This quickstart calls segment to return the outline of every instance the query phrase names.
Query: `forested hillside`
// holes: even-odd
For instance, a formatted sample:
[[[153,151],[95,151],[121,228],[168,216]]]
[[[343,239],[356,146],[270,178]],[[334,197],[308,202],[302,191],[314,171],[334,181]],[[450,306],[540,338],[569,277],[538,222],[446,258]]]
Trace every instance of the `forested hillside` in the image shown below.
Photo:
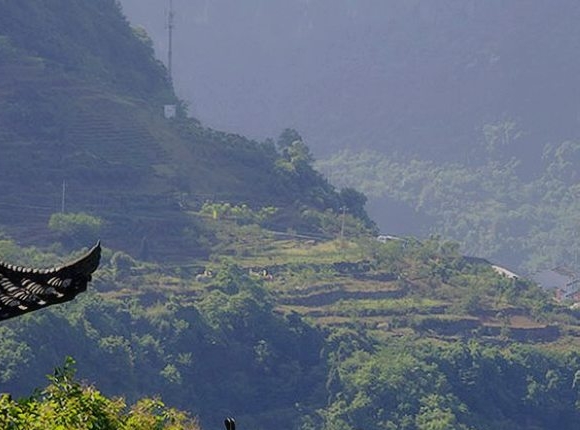
[[[288,1],[197,1],[175,0],[174,65],[175,84],[201,119],[234,130],[264,137],[291,124],[307,138],[315,153],[329,160],[323,167],[335,185],[352,186],[368,195],[372,217],[386,234],[439,235],[461,241],[465,253],[488,257],[526,273],[559,265],[577,267],[576,200],[574,188],[578,175],[576,148],[579,137],[578,60],[580,7],[577,1],[564,0],[554,4],[539,0],[525,2],[432,0]],[[151,33],[160,59],[165,61],[167,52],[166,3],[153,0],[121,0],[124,9],[134,25],[142,25]],[[337,152],[349,149],[349,162]],[[367,150],[371,156],[356,154]]]
[[[356,153],[345,151],[317,165],[337,185],[357,188],[370,197],[369,211],[383,229],[393,234],[414,234],[424,237],[437,235],[459,241],[464,253],[488,258],[526,274],[562,265],[577,269],[580,238],[577,232],[577,215],[579,210],[577,169],[580,145],[575,141],[546,145],[542,161],[536,165],[536,175],[530,179],[521,174],[521,162],[514,157],[510,158],[502,150],[500,141],[490,139],[485,155],[475,163],[438,163],[424,159],[381,155],[376,152]]]
[[[101,237],[103,246],[101,264],[87,290],[70,303],[37,311],[0,324],[0,393],[0,425],[8,428],[91,429],[213,429],[221,426],[226,415],[235,417],[240,429],[321,430],[352,430],[360,428],[418,430],[576,429],[580,418],[580,314],[526,279],[500,274],[487,260],[464,257],[457,243],[437,238],[390,237],[378,242],[376,227],[365,211],[366,196],[350,187],[335,189],[314,167],[314,158],[302,137],[294,129],[284,129],[277,138],[258,141],[208,128],[187,114],[187,106],[175,94],[164,67],[153,56],[152,43],[142,28],[131,28],[115,0],[0,1],[0,187],[0,258],[27,267],[55,267]],[[503,197],[521,192],[516,181],[512,194],[455,165],[436,175],[430,163],[405,163],[362,154],[393,174],[410,175],[396,192],[407,205],[416,203],[406,186],[428,182],[449,173]],[[569,180],[566,156],[573,146],[554,147],[546,153],[551,187]],[[493,171],[511,179],[514,165],[502,162]],[[351,168],[341,179],[349,183],[366,176]],[[163,116],[165,104],[177,105],[176,118]]]
[[[572,139],[578,136],[578,75],[580,64],[576,54],[580,41],[576,23],[580,16],[580,5],[575,0],[559,0],[557,4],[536,0],[521,2],[462,0],[357,0],[300,0],[244,1],[173,0],[175,12],[174,69],[176,85],[201,119],[231,130],[259,136],[271,135],[289,125],[303,132],[317,154],[328,154],[344,148],[374,149],[390,155],[393,151],[423,155],[427,158],[461,161],[466,159],[485,125],[514,119],[530,138],[514,146],[511,153],[531,161],[539,160],[544,143]],[[159,57],[165,61],[167,50],[166,17],[168,2],[153,0],[121,0],[122,5],[132,23],[146,27],[153,37]]]
[[[556,304],[541,289],[524,280],[509,279],[496,273],[486,261],[461,258],[454,243],[437,242],[395,241],[383,244],[369,238],[317,242],[276,237],[254,225],[242,227],[231,221],[218,220],[211,224],[222,240],[209,261],[197,260],[190,266],[168,266],[143,261],[106,249],[94,285],[74,303],[29,315],[2,325],[0,351],[2,390],[20,396],[43,384],[44,377],[68,355],[75,357],[80,380],[88,380],[109,396],[124,396],[128,404],[142,397],[160,395],[164,403],[198,415],[204,428],[215,428],[225,416],[235,416],[241,427],[256,428],[345,430],[363,427],[382,429],[553,429],[575,429],[579,418],[577,407],[580,330],[577,312]],[[11,250],[13,259],[37,264],[52,256],[2,242],[3,255]]]
[[[22,3],[2,2],[0,22],[0,142],[3,198],[0,207],[0,221],[9,232],[30,243],[55,239],[47,229],[49,217],[56,212],[85,212],[100,219],[100,236],[119,248],[137,252],[147,240],[150,253],[157,257],[176,255],[171,248],[181,248],[189,253],[203,253],[201,226],[184,212],[188,209],[199,209],[207,201],[243,204],[257,210],[263,207],[275,207],[279,218],[293,221],[297,229],[307,226],[301,220],[304,209],[339,211],[340,206],[350,206],[353,213],[362,213],[362,200],[339,195],[311,166],[312,156],[299,134],[289,129],[276,140],[258,142],[207,128],[187,116],[184,103],[176,98],[164,67],[154,58],[150,39],[140,30],[130,28],[117,3],[111,0],[49,3],[40,0]],[[165,104],[177,104],[178,116],[168,121],[163,115]]]

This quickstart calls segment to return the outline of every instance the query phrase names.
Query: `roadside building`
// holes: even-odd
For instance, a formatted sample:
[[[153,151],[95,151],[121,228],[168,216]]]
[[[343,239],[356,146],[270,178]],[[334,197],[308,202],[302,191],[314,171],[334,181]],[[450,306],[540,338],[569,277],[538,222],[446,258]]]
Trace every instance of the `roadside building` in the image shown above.
[[[557,266],[559,267],[538,272],[531,276],[532,279],[545,290],[553,292],[555,298],[559,301],[567,301],[580,302],[580,275],[572,269],[562,266]]]

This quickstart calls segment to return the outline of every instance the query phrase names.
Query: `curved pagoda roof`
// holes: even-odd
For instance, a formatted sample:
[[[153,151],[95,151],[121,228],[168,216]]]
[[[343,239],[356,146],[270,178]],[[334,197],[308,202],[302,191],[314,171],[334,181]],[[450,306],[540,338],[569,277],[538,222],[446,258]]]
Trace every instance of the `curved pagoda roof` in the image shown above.
[[[99,242],[81,257],[63,266],[46,269],[28,268],[0,262],[0,320],[4,320],[46,307],[74,299],[79,293],[84,292],[100,262],[101,252],[100,242]]]

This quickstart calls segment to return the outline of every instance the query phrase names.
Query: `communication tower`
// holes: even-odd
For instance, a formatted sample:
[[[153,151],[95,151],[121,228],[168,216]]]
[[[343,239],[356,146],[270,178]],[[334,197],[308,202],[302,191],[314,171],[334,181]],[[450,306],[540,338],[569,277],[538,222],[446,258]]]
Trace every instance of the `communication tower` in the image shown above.
[[[166,25],[168,30],[168,55],[167,66],[168,70],[169,78],[172,79],[172,68],[173,46],[173,30],[175,25],[174,22],[175,15],[173,7],[173,0],[169,0],[169,8],[167,14],[167,21]]]

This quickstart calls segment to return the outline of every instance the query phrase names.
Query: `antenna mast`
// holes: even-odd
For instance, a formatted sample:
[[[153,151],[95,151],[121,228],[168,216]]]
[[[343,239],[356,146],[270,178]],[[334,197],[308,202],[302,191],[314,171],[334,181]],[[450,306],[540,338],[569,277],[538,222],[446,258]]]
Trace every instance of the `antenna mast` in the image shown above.
[[[168,70],[169,78],[172,79],[172,68],[173,46],[173,40],[174,18],[175,16],[173,8],[173,0],[169,0],[169,9],[167,18],[168,38],[168,66],[167,64]]]

